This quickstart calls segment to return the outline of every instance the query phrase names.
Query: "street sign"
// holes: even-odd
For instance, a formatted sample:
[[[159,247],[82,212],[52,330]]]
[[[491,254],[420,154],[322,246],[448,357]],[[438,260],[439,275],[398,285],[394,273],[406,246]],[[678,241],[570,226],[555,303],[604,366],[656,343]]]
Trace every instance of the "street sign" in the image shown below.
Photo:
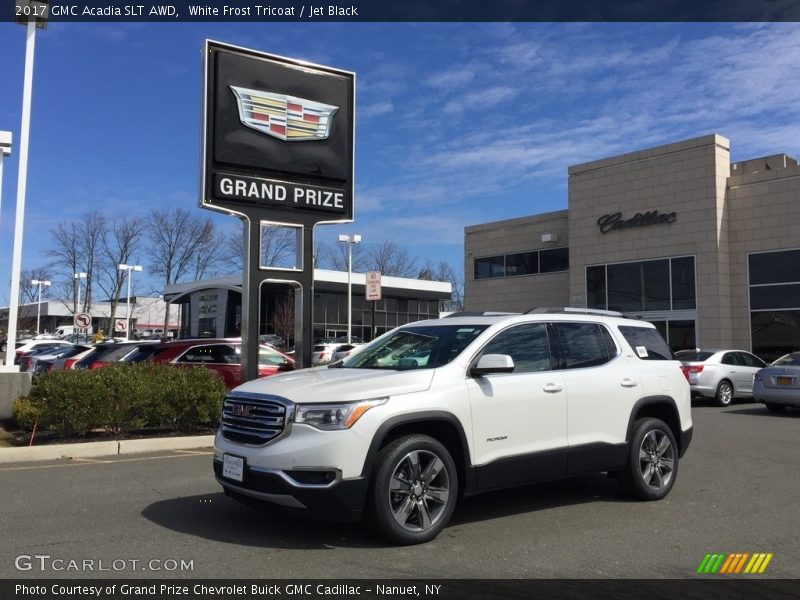
[[[91,326],[91,316],[87,313],[77,313],[74,317],[74,326],[80,329],[85,329]]]
[[[366,301],[374,301],[381,300],[382,296],[381,287],[381,273],[376,271],[372,271],[366,273]]]
[[[115,319],[115,331],[123,332],[123,333],[127,331],[127,321],[124,319]]]

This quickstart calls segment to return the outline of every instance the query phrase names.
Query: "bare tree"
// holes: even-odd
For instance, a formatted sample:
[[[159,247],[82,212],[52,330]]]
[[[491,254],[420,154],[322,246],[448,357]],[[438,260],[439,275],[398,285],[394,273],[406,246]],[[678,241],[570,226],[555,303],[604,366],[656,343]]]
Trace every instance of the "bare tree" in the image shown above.
[[[45,267],[39,267],[28,270],[22,270],[20,274],[20,297],[19,304],[26,304],[35,303],[38,301],[39,287],[31,282],[37,280],[43,281],[52,280],[49,269]]]
[[[287,349],[294,345],[295,322],[295,293],[293,289],[288,288],[278,301],[273,314],[273,325],[276,333],[285,339]]]
[[[364,264],[365,270],[372,271],[378,271],[385,276],[408,277],[416,276],[415,261],[409,254],[407,250],[390,241],[384,241],[383,243],[369,246],[367,250]]]
[[[340,271],[348,271],[348,246],[351,246],[352,252],[352,268],[353,272],[362,272],[369,270],[366,265],[368,264],[367,252],[364,243],[354,244],[335,242],[329,250],[327,258],[332,269]]]
[[[123,217],[114,219],[109,225],[107,233],[101,241],[101,258],[96,269],[97,275],[96,280],[97,284],[110,301],[110,323],[114,322],[122,288],[128,274],[118,268],[119,264],[138,263],[138,255],[142,248],[146,223],[143,219],[136,217]]]
[[[447,282],[451,283],[452,289],[451,299],[447,310],[458,311],[463,310],[464,304],[464,288],[463,273],[458,272],[448,263],[442,260],[435,264],[432,260],[428,259],[419,273],[418,278],[424,280]]]
[[[275,265],[280,266],[288,260],[293,260],[296,254],[296,236],[294,228],[275,226],[266,226],[261,228],[260,258],[261,264],[266,266]],[[232,272],[242,271],[243,265],[243,228],[240,226],[224,237],[222,248],[222,265]]]
[[[220,240],[211,218],[203,218],[185,209],[171,209],[155,210],[150,213],[148,236],[150,244],[148,248],[151,269],[154,274],[162,277],[165,286],[189,279],[197,280],[203,277],[217,258],[215,244]],[[168,331],[169,323],[170,305],[166,304],[164,330]]]
[[[79,221],[59,223],[51,232],[55,242],[53,247],[47,254],[53,261],[54,266],[59,268],[67,287],[72,286],[72,311],[77,313],[77,285],[81,285],[79,280],[74,279],[74,272],[87,272],[86,289],[83,306],[87,307],[91,306],[93,294],[93,281],[95,268],[99,258],[99,253],[108,227],[104,216],[96,211],[85,214]]]

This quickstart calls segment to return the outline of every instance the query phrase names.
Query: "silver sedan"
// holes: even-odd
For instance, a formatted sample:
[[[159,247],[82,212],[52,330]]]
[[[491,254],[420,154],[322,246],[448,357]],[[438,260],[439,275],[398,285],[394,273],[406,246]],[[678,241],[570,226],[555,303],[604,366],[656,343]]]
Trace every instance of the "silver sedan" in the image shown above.
[[[698,349],[677,352],[675,357],[682,362],[682,368],[687,377],[693,395],[715,399],[719,406],[729,406],[734,398],[752,397],[754,375],[767,364],[756,356],[743,350],[704,350]]]
[[[771,412],[782,412],[788,406],[800,406],[800,352],[794,352],[780,358],[767,367],[757,372],[754,381],[754,398],[765,405]]]

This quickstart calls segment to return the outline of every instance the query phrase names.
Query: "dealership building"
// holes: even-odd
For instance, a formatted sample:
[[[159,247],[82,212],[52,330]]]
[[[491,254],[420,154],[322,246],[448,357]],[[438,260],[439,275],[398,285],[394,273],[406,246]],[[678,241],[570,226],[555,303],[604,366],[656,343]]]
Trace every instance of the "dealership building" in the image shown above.
[[[730,140],[715,134],[571,166],[568,171],[568,209],[468,227],[465,231],[465,309],[523,311],[546,306],[571,306],[615,310],[653,322],[675,350],[696,347],[749,349],[766,360],[800,348],[800,168],[796,159],[783,154],[730,163]]]
[[[451,283],[387,276],[381,276],[381,298],[375,301],[366,299],[366,273],[353,273],[351,278],[352,298],[352,336],[367,341],[397,326],[419,320],[438,318],[451,299],[452,287]],[[174,306],[179,306],[180,322],[179,337],[228,337],[241,335],[242,301],[242,275],[237,275],[170,285],[165,288],[164,298]],[[314,269],[313,339],[346,336],[348,322],[348,272]],[[286,338],[286,329],[294,331],[294,295],[290,286],[285,282],[267,282],[261,285],[258,334],[276,333]]]

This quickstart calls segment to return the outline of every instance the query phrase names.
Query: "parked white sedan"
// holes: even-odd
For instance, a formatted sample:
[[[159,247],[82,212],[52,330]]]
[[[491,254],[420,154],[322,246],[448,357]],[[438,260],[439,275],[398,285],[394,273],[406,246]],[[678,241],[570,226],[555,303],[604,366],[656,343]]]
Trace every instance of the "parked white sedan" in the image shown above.
[[[687,377],[693,395],[715,399],[719,406],[729,406],[734,398],[753,397],[753,381],[756,372],[766,366],[765,362],[749,352],[741,350],[706,350],[698,349],[680,351],[675,354],[676,358],[682,362],[682,368]]]

